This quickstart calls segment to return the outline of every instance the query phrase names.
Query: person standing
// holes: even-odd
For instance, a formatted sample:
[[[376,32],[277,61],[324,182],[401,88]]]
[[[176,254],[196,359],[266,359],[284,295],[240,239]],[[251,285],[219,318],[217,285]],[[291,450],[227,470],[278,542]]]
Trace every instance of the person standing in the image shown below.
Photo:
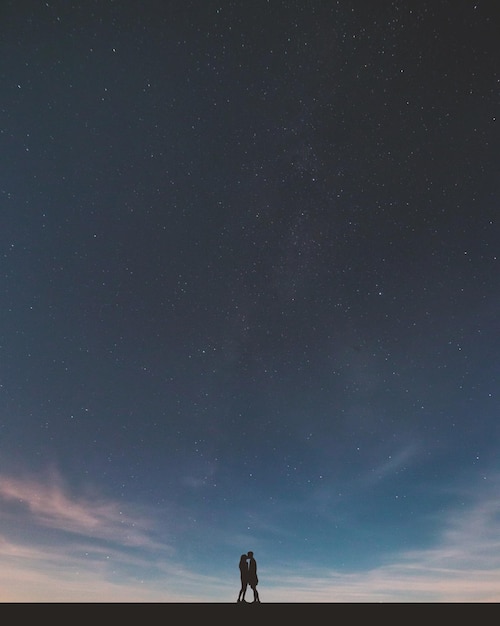
[[[257,564],[252,551],[249,551],[247,556],[249,561],[248,570],[248,583],[252,589],[254,597],[253,603],[254,602],[260,603],[259,595],[257,589],[258,582],[257,569]]]
[[[239,565],[241,583],[241,587],[238,596],[237,602],[246,602],[245,598],[245,594],[247,589],[248,583],[248,565],[247,561],[248,557],[246,554],[242,554],[240,558]]]

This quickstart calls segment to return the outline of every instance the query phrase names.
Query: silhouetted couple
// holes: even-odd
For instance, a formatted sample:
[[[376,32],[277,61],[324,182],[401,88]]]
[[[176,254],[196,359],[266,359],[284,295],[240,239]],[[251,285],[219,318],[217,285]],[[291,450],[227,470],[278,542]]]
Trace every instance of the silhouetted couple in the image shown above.
[[[245,597],[247,586],[250,585],[254,597],[253,602],[260,602],[259,595],[257,589],[258,582],[257,571],[257,564],[252,551],[250,551],[246,554],[241,555],[239,564],[241,583],[241,588],[239,593],[237,602],[246,602]]]

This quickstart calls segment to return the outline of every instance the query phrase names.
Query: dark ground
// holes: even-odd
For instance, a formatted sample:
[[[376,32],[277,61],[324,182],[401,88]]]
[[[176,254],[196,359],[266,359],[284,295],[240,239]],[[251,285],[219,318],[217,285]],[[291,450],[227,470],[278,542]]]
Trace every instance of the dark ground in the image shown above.
[[[57,616],[66,614],[74,618],[74,609],[78,607],[78,619],[99,617],[104,618],[115,617],[142,622],[147,618],[162,619],[180,615],[184,618],[213,619],[223,623],[227,620],[246,618],[259,620],[273,618],[281,620],[286,619],[315,618],[323,620],[326,615],[334,619],[345,618],[350,619],[385,620],[385,625],[395,623],[401,624],[401,620],[445,619],[450,618],[477,620],[481,611],[489,611],[489,603],[278,603],[243,604],[229,603],[39,603],[14,603],[17,609],[22,608],[22,613],[28,612],[30,608],[36,608],[36,617],[40,617],[41,612]]]

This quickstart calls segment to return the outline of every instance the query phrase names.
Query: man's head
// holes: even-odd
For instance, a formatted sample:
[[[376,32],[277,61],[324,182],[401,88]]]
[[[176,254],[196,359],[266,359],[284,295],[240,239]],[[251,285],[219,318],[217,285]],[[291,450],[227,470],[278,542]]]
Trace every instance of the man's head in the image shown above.
[[[253,552],[251,551],[249,551],[247,555],[249,557],[247,558],[252,558],[253,556]]]

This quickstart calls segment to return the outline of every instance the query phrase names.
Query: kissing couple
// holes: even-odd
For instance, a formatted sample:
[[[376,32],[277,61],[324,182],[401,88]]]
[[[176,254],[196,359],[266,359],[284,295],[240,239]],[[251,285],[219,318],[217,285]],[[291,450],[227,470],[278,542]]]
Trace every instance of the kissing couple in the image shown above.
[[[241,584],[241,588],[239,593],[237,602],[245,602],[246,604],[245,596],[248,584],[251,588],[254,596],[253,602],[259,603],[260,601],[257,589],[258,582],[257,569],[257,564],[252,551],[250,551],[246,554],[241,555],[239,564]]]

